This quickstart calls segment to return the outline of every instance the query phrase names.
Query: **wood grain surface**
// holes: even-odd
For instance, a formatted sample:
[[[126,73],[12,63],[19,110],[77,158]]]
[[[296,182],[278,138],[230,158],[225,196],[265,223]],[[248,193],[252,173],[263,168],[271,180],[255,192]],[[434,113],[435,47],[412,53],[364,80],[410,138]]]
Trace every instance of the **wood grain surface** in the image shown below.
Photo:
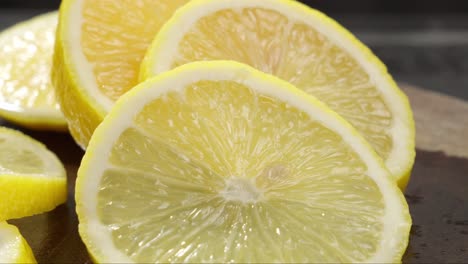
[[[403,90],[409,95],[414,111],[417,130],[417,156],[410,182],[405,193],[409,204],[413,222],[409,247],[403,259],[404,263],[468,263],[468,141],[466,137],[468,130],[468,103],[449,97],[406,85],[402,85]],[[78,225],[75,209],[74,196],[74,182],[83,152],[73,141],[68,134],[38,132],[20,129],[26,133],[43,142],[56,153],[65,165],[68,176],[68,201],[49,213],[8,221],[18,226],[32,248],[39,263],[92,263],[78,235],[77,229]],[[15,127],[10,124],[0,120],[0,125]]]
[[[435,151],[442,151],[449,155],[458,156],[468,158],[468,102],[460,100],[456,98],[407,85],[401,85],[402,88],[408,96],[410,100],[413,109],[417,132],[416,141],[417,147],[421,149]]]

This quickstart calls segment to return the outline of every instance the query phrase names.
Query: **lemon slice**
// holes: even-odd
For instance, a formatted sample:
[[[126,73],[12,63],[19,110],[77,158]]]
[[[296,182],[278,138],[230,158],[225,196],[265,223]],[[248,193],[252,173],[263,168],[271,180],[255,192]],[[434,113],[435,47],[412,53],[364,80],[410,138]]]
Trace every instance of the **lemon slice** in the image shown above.
[[[265,72],[275,75],[291,83],[321,100],[351,123],[371,144],[380,156],[384,159],[387,166],[402,188],[406,186],[415,157],[415,141],[414,122],[409,103],[405,95],[400,91],[382,63],[361,43],[347,31],[331,19],[319,12],[294,1],[286,0],[265,0],[261,1],[241,0],[236,1],[218,0],[195,0],[181,8],[163,27],[152,44],[141,67],[141,75],[143,79],[192,61],[209,60],[233,60],[245,63]]]
[[[319,101],[279,79],[265,74],[245,65],[232,62],[195,62],[158,76],[139,85],[121,97],[92,137],[78,172],[76,198],[80,234],[89,251],[98,262],[178,263],[191,262],[199,263],[308,262],[399,262],[407,245],[411,219],[402,193],[389,177],[384,165],[368,144],[349,124]]]
[[[0,203],[0,221],[42,213],[53,209],[66,201],[67,192],[66,185],[66,174],[63,166],[57,157],[42,144],[18,131],[0,127],[0,192],[2,195]]]
[[[50,80],[50,72],[57,20],[57,12],[52,12],[47,14],[41,15],[16,25],[0,33],[0,116],[14,123],[34,129],[67,130],[67,125],[55,97],[55,92]]]
[[[10,225],[5,222],[0,222],[0,263],[37,263],[30,247],[20,233],[16,226]]]
[[[168,19],[177,8],[189,0],[144,0],[140,1],[126,0],[117,1],[109,0],[102,1],[86,0],[64,0],[61,4],[52,78],[58,90],[58,98],[68,122],[71,133],[76,142],[84,148],[87,146],[90,137],[96,127],[102,120],[117,98],[138,83],[139,66],[147,48],[163,23]]]

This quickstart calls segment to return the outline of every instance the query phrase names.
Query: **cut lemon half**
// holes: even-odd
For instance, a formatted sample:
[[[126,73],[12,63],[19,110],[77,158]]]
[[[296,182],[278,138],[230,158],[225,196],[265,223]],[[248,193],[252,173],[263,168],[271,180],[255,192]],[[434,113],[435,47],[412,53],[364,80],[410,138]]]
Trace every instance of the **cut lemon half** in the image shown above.
[[[399,262],[407,245],[411,220],[405,199],[378,156],[352,126],[317,100],[283,81],[242,64],[231,62],[195,62],[160,75],[141,84],[122,96],[93,135],[78,173],[76,189],[76,199],[80,234],[89,251],[97,262],[180,263],[226,263],[345,262]]]
[[[324,102],[348,121],[369,141],[376,151],[384,160],[393,177],[403,189],[406,186],[415,157],[415,139],[414,122],[409,103],[405,95],[400,91],[382,63],[360,42],[351,34],[331,19],[321,13],[295,1],[285,0],[265,0],[261,1],[241,0],[195,0],[181,8],[163,27],[149,49],[141,68],[141,78],[144,79],[192,61],[211,60],[233,60],[245,63],[286,80]]]
[[[54,58],[54,68],[51,76],[57,88],[58,98],[65,116],[68,122],[71,133],[76,142],[84,148],[87,146],[90,137],[96,127],[102,120],[115,101],[121,95],[138,83],[139,66],[148,46],[162,25],[172,14],[177,8],[189,0],[144,0],[140,1],[126,0],[104,0],[100,1],[88,0],[65,0],[61,2],[60,15]]]
[[[30,247],[26,241],[19,232],[18,228],[5,222],[0,222],[0,263],[37,263]]]
[[[0,221],[28,216],[45,212],[53,209],[66,201],[67,191],[65,170],[59,159],[42,144],[18,131],[2,127],[0,127],[0,191],[1,195],[0,208]]]
[[[50,80],[50,74],[57,21],[57,12],[52,12],[47,14],[41,15],[16,25],[0,33],[0,116],[16,124],[35,129],[66,130],[67,125],[55,97],[55,91]]]

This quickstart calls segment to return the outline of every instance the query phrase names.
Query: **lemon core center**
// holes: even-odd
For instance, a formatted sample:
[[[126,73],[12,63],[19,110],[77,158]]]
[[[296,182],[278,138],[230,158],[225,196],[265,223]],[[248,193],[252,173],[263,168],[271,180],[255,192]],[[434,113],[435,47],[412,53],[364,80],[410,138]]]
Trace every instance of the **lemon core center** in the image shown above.
[[[260,200],[262,196],[262,192],[258,189],[255,183],[252,179],[235,177],[231,177],[226,180],[225,188],[220,193],[221,196],[228,201],[235,201],[245,203],[254,203]]]

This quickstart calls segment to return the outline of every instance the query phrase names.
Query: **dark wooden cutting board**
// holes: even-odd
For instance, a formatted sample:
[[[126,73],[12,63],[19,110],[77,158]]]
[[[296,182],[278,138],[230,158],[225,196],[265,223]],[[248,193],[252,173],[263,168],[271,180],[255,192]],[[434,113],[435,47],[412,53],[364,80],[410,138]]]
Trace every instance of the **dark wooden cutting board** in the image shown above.
[[[414,111],[417,128],[417,156],[410,182],[405,193],[409,204],[413,222],[409,247],[403,259],[404,263],[468,263],[468,102],[405,85],[401,85],[410,98]],[[43,142],[56,153],[65,165],[68,175],[68,202],[48,213],[11,221],[9,222],[18,226],[32,248],[38,261],[42,263],[91,263],[85,248],[78,235],[77,228],[78,224],[75,211],[74,194],[74,182],[83,152],[67,134],[37,132],[21,129],[26,133]],[[12,126],[0,119],[0,125]]]

